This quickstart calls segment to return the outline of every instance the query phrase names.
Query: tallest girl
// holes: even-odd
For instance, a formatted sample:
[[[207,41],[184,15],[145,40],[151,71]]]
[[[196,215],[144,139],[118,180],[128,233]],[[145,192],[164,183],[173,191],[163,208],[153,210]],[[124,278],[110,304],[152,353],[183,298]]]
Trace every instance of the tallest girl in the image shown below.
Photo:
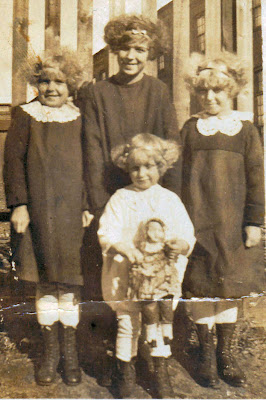
[[[178,132],[175,111],[169,97],[166,85],[158,79],[145,74],[144,70],[148,60],[152,60],[164,53],[167,49],[167,42],[164,30],[160,25],[140,16],[125,15],[112,20],[106,25],[104,38],[110,49],[117,57],[119,68],[119,72],[105,81],[101,81],[86,87],[81,96],[84,119],[85,141],[85,166],[87,170],[86,181],[90,195],[90,201],[92,210],[96,216],[100,216],[103,209],[112,194],[118,189],[129,183],[129,178],[112,165],[110,154],[111,149],[117,145],[127,143],[129,139],[139,132],[152,134],[165,138],[177,138]],[[178,192],[178,166],[165,176],[163,185],[174,192]]]

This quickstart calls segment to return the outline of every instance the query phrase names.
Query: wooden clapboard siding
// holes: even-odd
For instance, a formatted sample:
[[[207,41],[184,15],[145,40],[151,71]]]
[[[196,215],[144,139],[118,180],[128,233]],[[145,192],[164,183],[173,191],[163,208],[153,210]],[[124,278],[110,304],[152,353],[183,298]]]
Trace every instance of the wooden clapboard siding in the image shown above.
[[[12,106],[17,105],[26,102],[27,84],[22,72],[21,67],[25,64],[27,56],[28,46],[28,0],[14,0],[13,7],[13,50],[12,73]]]

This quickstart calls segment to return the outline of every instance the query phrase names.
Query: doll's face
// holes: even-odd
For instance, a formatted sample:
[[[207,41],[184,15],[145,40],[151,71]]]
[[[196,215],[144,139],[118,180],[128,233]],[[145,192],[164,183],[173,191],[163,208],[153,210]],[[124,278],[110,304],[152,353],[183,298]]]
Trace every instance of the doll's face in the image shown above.
[[[119,67],[120,72],[133,77],[139,75],[144,69],[147,63],[149,55],[149,50],[148,43],[138,43],[137,42],[130,44],[126,44],[116,52],[117,56]]]
[[[165,234],[163,226],[158,222],[156,221],[152,221],[147,224],[147,228],[146,233],[148,242],[153,243],[158,243],[163,242],[165,238]]]
[[[131,180],[133,184],[137,189],[141,191],[145,190],[158,183],[160,176],[158,166],[153,158],[148,154],[144,151],[138,150],[133,156],[129,157],[128,164],[128,169]]]
[[[38,98],[40,102],[44,105],[52,107],[60,107],[66,102],[69,95],[69,92],[65,77],[63,73],[53,68],[47,68],[47,70],[43,72],[38,83],[38,91],[39,93]]]

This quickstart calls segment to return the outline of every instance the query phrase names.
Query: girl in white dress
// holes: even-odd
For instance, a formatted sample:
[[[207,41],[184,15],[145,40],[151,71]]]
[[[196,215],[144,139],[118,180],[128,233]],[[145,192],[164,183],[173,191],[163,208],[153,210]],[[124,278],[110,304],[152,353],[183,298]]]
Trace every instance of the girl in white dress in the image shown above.
[[[135,379],[134,358],[137,354],[140,325],[140,313],[142,309],[142,303],[139,299],[133,300],[128,296],[129,282],[129,270],[133,265],[142,261],[143,255],[136,245],[136,241],[140,225],[153,218],[160,219],[166,228],[166,240],[175,240],[175,246],[170,252],[172,257],[177,256],[176,268],[179,281],[174,291],[169,288],[164,295],[180,297],[181,285],[187,262],[187,257],[192,250],[195,242],[193,226],[183,204],[177,195],[159,185],[159,180],[178,158],[179,150],[175,142],[165,140],[150,134],[138,134],[132,138],[128,144],[118,146],[112,150],[113,163],[128,172],[131,179],[132,184],[116,191],[109,201],[101,218],[98,234],[102,249],[104,262],[102,276],[103,298],[117,312],[118,326],[116,349],[116,357],[118,361],[119,378],[119,388],[121,397],[127,397],[131,394]],[[158,321],[155,339],[156,346],[150,346],[150,353],[154,362],[155,380],[159,397],[173,397],[167,369],[166,359],[171,355],[170,343],[164,344],[161,321]],[[172,339],[172,328],[168,333],[168,339]],[[171,302],[173,307],[176,302],[168,298],[166,302]]]

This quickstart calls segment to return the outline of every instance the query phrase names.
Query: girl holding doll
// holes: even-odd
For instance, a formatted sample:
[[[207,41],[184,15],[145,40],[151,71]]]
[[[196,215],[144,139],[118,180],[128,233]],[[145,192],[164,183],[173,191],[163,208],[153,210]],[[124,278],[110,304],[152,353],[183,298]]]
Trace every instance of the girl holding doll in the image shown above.
[[[173,295],[180,296],[181,284],[189,255],[194,245],[195,240],[193,227],[184,206],[177,195],[159,185],[159,180],[178,158],[179,150],[175,142],[165,140],[150,134],[137,134],[126,144],[115,147],[112,151],[112,157],[114,164],[128,173],[132,183],[124,188],[117,190],[107,204],[100,220],[98,234],[103,253],[102,287],[104,300],[116,311],[118,323],[116,346],[116,355],[119,374],[119,386],[120,394],[123,398],[131,395],[135,379],[135,369],[134,365],[138,348],[138,340],[140,329],[140,314],[146,301],[131,285],[130,273],[133,267],[140,264],[144,261],[143,246],[138,247],[139,239],[139,228],[143,225],[159,221],[164,230],[163,237],[155,226],[149,228],[150,242],[169,241],[169,257],[178,259],[175,264],[175,272],[177,276],[174,283],[165,279],[160,283],[157,279],[156,292],[150,291],[149,297],[151,306],[149,310],[145,309],[146,316],[144,322],[148,319],[153,323],[152,333],[146,338],[150,346],[150,352],[154,365],[155,374],[154,379],[157,385],[158,396],[164,398],[173,397],[167,369],[167,359],[171,355],[170,342],[173,336],[172,332],[173,312]],[[162,329],[164,313],[156,307],[156,299],[165,305],[164,310],[168,316],[166,329]],[[163,263],[165,269],[167,263]]]
[[[70,96],[77,90],[83,79],[83,73],[76,54],[66,49],[58,51],[52,51],[28,67],[28,81],[38,89],[38,97],[31,102],[14,108],[11,125],[6,140],[4,173],[7,204],[12,210],[11,221],[13,228],[13,253],[19,279],[36,283],[36,306],[37,318],[42,330],[44,345],[44,354],[41,365],[36,376],[37,383],[41,385],[49,385],[54,381],[60,357],[60,343],[64,362],[64,377],[67,385],[77,385],[81,379],[76,346],[76,330],[79,320],[80,287],[84,284],[80,262],[80,250],[82,243],[83,227],[88,226],[92,218],[88,210],[83,189],[83,179],[81,133],[81,118],[79,110],[73,103]]]
[[[236,362],[234,354],[234,332],[237,319],[239,299],[252,293],[261,293],[265,288],[264,269],[260,243],[264,211],[263,162],[262,148],[258,132],[250,120],[250,114],[233,110],[233,101],[246,84],[245,71],[236,56],[225,53],[215,59],[209,60],[199,55],[192,58],[193,71],[186,75],[186,80],[196,95],[203,110],[190,118],[185,124],[182,130],[183,150],[183,166],[182,199],[194,224],[197,241],[184,277],[183,290],[185,297],[192,298],[192,315],[197,328],[201,352],[199,375],[204,385],[217,387],[218,382],[217,365],[220,376],[230,385],[241,386],[245,384],[245,375]],[[216,327],[217,348],[215,353],[213,334]]]

